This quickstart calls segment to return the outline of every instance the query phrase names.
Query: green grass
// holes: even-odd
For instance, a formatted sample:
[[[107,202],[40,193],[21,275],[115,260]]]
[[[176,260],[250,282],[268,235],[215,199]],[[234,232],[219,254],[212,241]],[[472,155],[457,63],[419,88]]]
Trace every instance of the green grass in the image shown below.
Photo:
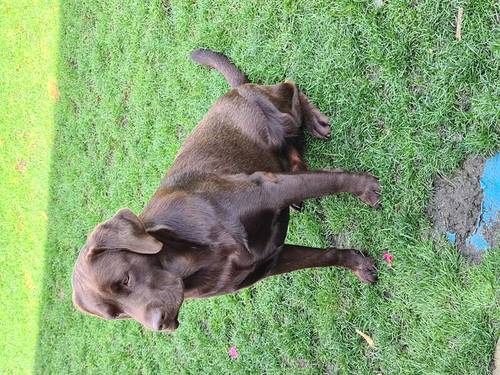
[[[387,1],[379,10],[371,2],[323,1],[263,1],[259,3],[236,1],[196,1],[78,2],[63,0],[60,4],[61,15],[58,80],[61,97],[56,106],[56,124],[51,171],[46,253],[36,373],[192,373],[487,374],[500,326],[499,280],[500,251],[490,250],[479,267],[469,264],[442,238],[433,237],[425,211],[435,175],[451,173],[467,155],[490,155],[500,148],[499,107],[498,13],[493,1]],[[360,285],[348,271],[333,269],[308,270],[269,279],[236,295],[186,302],[180,313],[181,328],[170,337],[147,332],[134,322],[107,322],[78,313],[71,305],[70,276],[75,259],[90,229],[123,206],[139,212],[151,196],[185,138],[212,103],[229,88],[220,75],[189,62],[188,53],[200,45],[224,52],[256,82],[273,83],[292,78],[332,120],[332,138],[328,141],[309,140],[307,158],[311,168],[335,167],[370,172],[380,177],[383,188],[383,210],[373,212],[348,194],[307,202],[305,212],[293,216],[288,242],[327,247],[341,233],[347,245],[366,250],[379,260],[380,280],[375,286]],[[9,233],[8,246],[13,263],[32,260],[24,258],[26,243],[13,242],[19,235]],[[458,6],[465,7],[461,42],[455,39],[454,20]],[[358,328],[373,337],[376,347],[371,350],[356,332]],[[380,258],[387,249],[396,256],[392,270]],[[241,358],[232,361],[227,354],[230,345],[237,345]],[[28,216],[33,206],[16,211]],[[12,369],[16,359],[11,357],[5,368]],[[30,241],[38,246],[39,235]],[[10,338],[16,328],[8,327]]]
[[[50,157],[54,124],[53,117],[55,102],[57,98],[56,70],[58,27],[58,1],[47,1],[5,0],[0,3],[0,105],[0,306],[0,373],[30,373],[33,367],[39,330],[39,313],[42,290],[42,273],[44,265],[44,248],[46,239]]]

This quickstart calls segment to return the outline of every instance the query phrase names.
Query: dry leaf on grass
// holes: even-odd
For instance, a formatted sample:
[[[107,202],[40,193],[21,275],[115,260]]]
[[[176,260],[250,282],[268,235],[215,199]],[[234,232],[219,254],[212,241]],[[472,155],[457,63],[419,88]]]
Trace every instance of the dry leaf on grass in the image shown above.
[[[461,41],[461,30],[463,18],[463,8],[459,6],[458,10],[456,22],[456,39],[459,41]]]
[[[49,92],[52,99],[57,100],[59,99],[60,95],[59,90],[55,81],[50,81],[48,87],[49,85]]]
[[[27,168],[27,164],[26,160],[20,160],[16,163],[15,170],[17,171],[21,173],[22,173],[26,172]]]
[[[373,348],[375,347],[373,339],[368,335],[365,333],[357,329],[356,328],[356,333],[362,337],[367,342],[369,347]]]

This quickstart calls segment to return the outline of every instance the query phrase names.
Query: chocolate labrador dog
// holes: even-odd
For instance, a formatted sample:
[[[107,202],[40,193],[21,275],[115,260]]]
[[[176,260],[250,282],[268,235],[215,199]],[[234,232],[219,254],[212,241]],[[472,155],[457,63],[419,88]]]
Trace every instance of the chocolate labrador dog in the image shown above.
[[[249,286],[266,277],[306,268],[333,266],[349,268],[363,282],[372,283],[377,279],[373,260],[352,249],[320,249],[284,243],[288,226],[290,206],[300,207],[301,200],[348,191],[374,208],[379,203],[379,183],[372,175],[364,173],[349,173],[338,170],[308,171],[303,158],[303,126],[313,137],[324,139],[330,136],[329,119],[315,107],[292,81],[269,86],[252,84],[224,55],[205,49],[197,49],[190,56],[195,62],[217,69],[233,88],[215,103],[181,148],[174,163],[151,200],[138,217],[128,209],[121,209],[109,220],[98,225],[89,236],[77,259],[72,279],[74,305],[82,311],[106,319],[135,319],[151,330],[169,332],[178,328],[178,313],[184,299],[215,296],[233,292]]]

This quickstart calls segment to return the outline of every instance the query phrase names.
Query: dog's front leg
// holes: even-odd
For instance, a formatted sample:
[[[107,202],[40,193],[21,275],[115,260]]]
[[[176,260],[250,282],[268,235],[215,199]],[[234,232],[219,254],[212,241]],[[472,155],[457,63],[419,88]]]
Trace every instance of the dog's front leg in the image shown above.
[[[361,281],[368,283],[372,283],[376,281],[376,271],[373,259],[364,255],[360,252],[356,250],[331,248],[326,250],[322,249],[293,245],[284,245],[283,248],[277,256],[277,260],[273,267],[268,270],[265,277],[290,272],[301,269],[308,268],[333,266],[347,268],[354,272]]]
[[[360,174],[329,170],[324,170],[320,171],[310,171],[297,173],[283,174],[277,174],[262,172],[256,172],[249,177],[263,189],[263,197],[268,200],[270,204],[278,204],[282,208],[309,198],[319,197],[342,192],[349,192],[354,194],[364,202],[373,207],[377,207],[379,203],[379,191],[380,187],[376,178],[369,174]]]

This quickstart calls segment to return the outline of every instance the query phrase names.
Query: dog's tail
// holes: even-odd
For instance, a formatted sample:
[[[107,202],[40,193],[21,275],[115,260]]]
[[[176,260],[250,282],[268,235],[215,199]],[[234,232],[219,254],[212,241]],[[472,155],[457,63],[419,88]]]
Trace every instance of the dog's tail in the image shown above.
[[[199,48],[193,51],[190,56],[192,60],[200,64],[208,66],[215,69],[221,73],[233,89],[241,85],[249,82],[245,74],[238,69],[226,56],[221,53],[215,52],[208,49]]]

